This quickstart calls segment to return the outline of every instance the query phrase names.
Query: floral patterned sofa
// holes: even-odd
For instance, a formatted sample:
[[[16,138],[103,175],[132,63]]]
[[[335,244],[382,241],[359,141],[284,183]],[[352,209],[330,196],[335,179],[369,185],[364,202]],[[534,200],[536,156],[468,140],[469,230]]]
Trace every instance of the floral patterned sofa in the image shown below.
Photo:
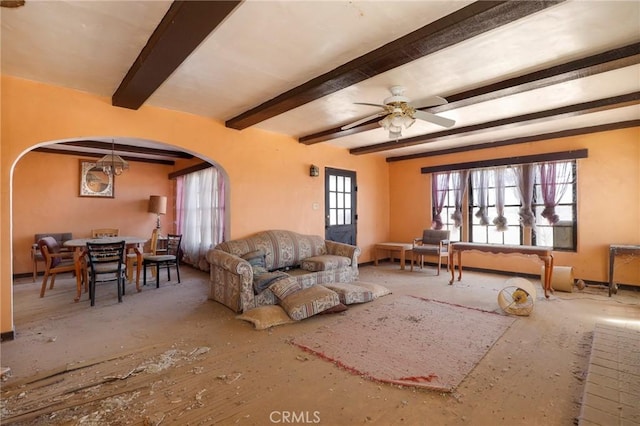
[[[266,230],[242,239],[232,240],[221,243],[207,253],[207,259],[210,264],[210,291],[209,298],[223,304],[236,312],[244,312],[256,307],[277,304],[279,300],[269,287],[257,289],[257,281],[262,277],[280,276],[296,283],[303,289],[307,289],[317,284],[350,283],[358,278],[358,258],[361,250],[356,246],[330,241],[315,235],[305,235],[285,230]]]

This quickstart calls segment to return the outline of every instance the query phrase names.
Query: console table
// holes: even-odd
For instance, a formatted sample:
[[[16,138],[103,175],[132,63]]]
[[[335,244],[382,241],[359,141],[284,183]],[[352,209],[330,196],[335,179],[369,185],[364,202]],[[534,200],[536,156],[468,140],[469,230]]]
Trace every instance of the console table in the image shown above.
[[[551,282],[553,270],[553,261],[552,248],[548,247],[508,245],[489,244],[466,242],[457,242],[451,244],[449,250],[451,273],[451,279],[449,284],[452,285],[454,281],[454,264],[455,254],[457,254],[458,266],[459,273],[458,278],[459,282],[462,276],[462,251],[474,251],[497,254],[510,254],[525,255],[529,256],[534,255],[544,262],[544,277],[543,288],[547,299],[553,291],[551,287]]]
[[[614,265],[616,257],[620,257],[624,259],[632,259],[636,257],[640,257],[640,245],[610,245],[609,250],[609,295],[617,293],[617,285],[614,281]]]
[[[393,254],[394,251],[400,251],[400,265],[401,269],[405,269],[405,265],[406,253],[412,251],[413,245],[410,243],[385,242],[383,243],[378,243],[374,245],[374,265],[377,266],[378,264],[378,254],[379,250],[384,250],[389,252],[392,263],[394,259]]]

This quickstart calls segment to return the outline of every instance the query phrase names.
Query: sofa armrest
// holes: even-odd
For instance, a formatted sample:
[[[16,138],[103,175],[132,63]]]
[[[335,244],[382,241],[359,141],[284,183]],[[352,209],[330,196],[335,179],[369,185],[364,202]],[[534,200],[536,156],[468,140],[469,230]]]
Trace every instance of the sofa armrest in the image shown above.
[[[207,252],[206,257],[211,266],[210,269],[210,290],[209,299],[217,301],[227,306],[235,312],[243,312],[254,307],[253,275],[253,271],[249,262],[239,257],[222,250],[212,249]]]
[[[351,260],[351,267],[354,273],[354,277],[358,277],[358,258],[361,253],[361,251],[359,247],[353,245],[327,240],[325,240],[325,244],[327,249],[327,253],[331,255],[335,255],[347,257]]]

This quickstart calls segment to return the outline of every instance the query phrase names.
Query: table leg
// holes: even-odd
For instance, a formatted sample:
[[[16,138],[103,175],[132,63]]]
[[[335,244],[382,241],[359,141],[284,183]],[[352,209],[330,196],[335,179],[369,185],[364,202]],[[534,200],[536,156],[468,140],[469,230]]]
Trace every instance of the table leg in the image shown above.
[[[136,273],[136,288],[137,292],[141,292],[140,285],[140,272],[142,267],[143,257],[142,250],[138,247],[134,249],[137,256]]]
[[[78,302],[80,300],[82,292],[82,283],[84,275],[82,271],[82,260],[83,252],[82,248],[77,248],[74,252],[74,257],[76,280],[76,297],[74,298],[74,302]]]
[[[545,266],[544,281],[544,288],[545,298],[549,298],[551,293],[553,293],[553,289],[551,287],[552,278],[553,270],[553,256],[545,256],[541,258],[544,262]]]
[[[375,247],[374,248],[374,266],[378,266],[378,253],[379,249]]]
[[[404,248],[401,248],[400,253],[400,264],[401,270],[404,270],[405,268],[405,262],[406,252]]]
[[[461,261],[462,252],[460,249],[457,253],[458,267],[459,268],[458,281],[461,281],[462,273],[462,259]]]
[[[449,255],[449,262],[451,269],[450,268],[451,274],[451,278],[449,284],[450,285],[452,285],[454,281],[455,277],[455,263],[454,261],[455,251],[451,249]]]
[[[610,247],[609,252],[609,283],[608,294],[610,298],[612,294],[617,292],[617,289],[613,287],[615,286],[614,281],[614,269],[615,253],[615,249]]]

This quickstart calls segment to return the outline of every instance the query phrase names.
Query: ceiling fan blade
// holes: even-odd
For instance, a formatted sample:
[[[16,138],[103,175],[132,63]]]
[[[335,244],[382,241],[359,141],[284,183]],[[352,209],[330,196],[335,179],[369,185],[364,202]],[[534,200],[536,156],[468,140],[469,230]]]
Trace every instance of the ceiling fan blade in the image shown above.
[[[411,104],[414,108],[418,109],[435,106],[446,104],[449,102],[447,100],[439,96],[431,96],[426,98],[419,101],[413,102]]]
[[[381,112],[368,116],[356,121],[341,127],[341,130],[347,130],[357,126],[373,119],[381,116],[386,115],[386,111],[381,111]]]
[[[386,108],[386,105],[370,103],[359,102],[355,102],[354,104],[359,105],[364,105],[378,107],[382,108]]]
[[[414,115],[415,118],[419,119],[439,125],[447,128],[451,127],[455,124],[455,120],[450,119],[433,114],[423,111],[416,111]]]

